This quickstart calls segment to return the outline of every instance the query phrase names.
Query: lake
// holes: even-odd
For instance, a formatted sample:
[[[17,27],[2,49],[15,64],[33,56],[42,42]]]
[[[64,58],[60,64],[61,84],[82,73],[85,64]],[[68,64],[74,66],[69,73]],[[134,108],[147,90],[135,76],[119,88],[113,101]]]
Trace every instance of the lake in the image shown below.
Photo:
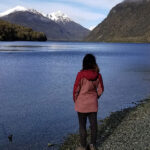
[[[82,67],[82,59],[86,53],[93,53],[96,57],[103,79],[105,90],[99,101],[99,106],[98,119],[102,119],[109,115],[112,112],[135,105],[135,103],[149,96],[150,94],[150,44],[136,44],[100,43],[58,42],[0,42],[0,150],[47,150],[47,143],[61,143],[66,135],[78,131],[78,124],[77,115],[74,109],[74,103],[72,97],[73,85],[78,71],[80,71]],[[13,142],[9,144],[8,137],[9,134],[13,134]]]

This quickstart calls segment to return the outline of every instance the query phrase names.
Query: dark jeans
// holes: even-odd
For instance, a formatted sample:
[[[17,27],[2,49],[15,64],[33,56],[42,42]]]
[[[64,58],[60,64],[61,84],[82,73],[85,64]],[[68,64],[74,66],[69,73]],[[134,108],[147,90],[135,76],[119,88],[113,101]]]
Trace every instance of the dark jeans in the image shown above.
[[[87,118],[89,119],[91,132],[91,144],[96,145],[97,133],[97,112],[85,113],[80,113],[78,112],[79,125],[80,141],[81,146],[86,147],[86,143],[87,145],[86,140],[87,135],[86,126]]]

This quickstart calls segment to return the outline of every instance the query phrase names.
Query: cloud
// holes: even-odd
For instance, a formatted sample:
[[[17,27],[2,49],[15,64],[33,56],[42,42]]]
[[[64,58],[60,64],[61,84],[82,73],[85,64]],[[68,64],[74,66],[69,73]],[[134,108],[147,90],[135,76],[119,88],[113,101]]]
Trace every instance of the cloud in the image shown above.
[[[66,3],[68,1],[69,2],[73,2],[82,4],[88,6],[97,8],[106,9],[110,9],[117,4],[123,1],[124,0],[74,0],[76,1],[72,0],[66,0]]]

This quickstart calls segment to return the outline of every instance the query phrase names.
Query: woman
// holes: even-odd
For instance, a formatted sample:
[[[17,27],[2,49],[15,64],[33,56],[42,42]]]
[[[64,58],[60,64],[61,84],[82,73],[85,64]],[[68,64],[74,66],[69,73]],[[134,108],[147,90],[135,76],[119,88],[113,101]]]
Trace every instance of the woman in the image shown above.
[[[79,123],[80,141],[81,147],[77,148],[79,150],[86,150],[87,146],[86,139],[87,135],[86,128],[86,124],[87,118],[89,119],[91,130],[91,137],[90,150],[95,150],[96,148],[97,128],[97,120],[98,102],[98,98],[100,97],[104,90],[102,78],[101,74],[99,73],[99,69],[97,63],[96,65],[96,60],[93,54],[86,54],[83,60],[83,67],[81,71],[77,74],[76,80],[74,86],[73,93],[73,97],[75,104],[75,110],[77,111],[78,115]]]

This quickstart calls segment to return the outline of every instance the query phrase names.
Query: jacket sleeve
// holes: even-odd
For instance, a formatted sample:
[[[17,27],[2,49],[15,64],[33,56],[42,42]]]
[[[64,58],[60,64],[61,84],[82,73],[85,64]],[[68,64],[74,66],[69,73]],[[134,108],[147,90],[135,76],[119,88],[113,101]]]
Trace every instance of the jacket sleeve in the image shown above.
[[[98,97],[100,97],[103,92],[104,92],[104,88],[103,81],[101,74],[99,74],[99,82],[97,90]]]
[[[73,92],[73,98],[74,102],[75,102],[79,94],[81,85],[80,83],[81,79],[80,71],[77,75],[74,85]]]

